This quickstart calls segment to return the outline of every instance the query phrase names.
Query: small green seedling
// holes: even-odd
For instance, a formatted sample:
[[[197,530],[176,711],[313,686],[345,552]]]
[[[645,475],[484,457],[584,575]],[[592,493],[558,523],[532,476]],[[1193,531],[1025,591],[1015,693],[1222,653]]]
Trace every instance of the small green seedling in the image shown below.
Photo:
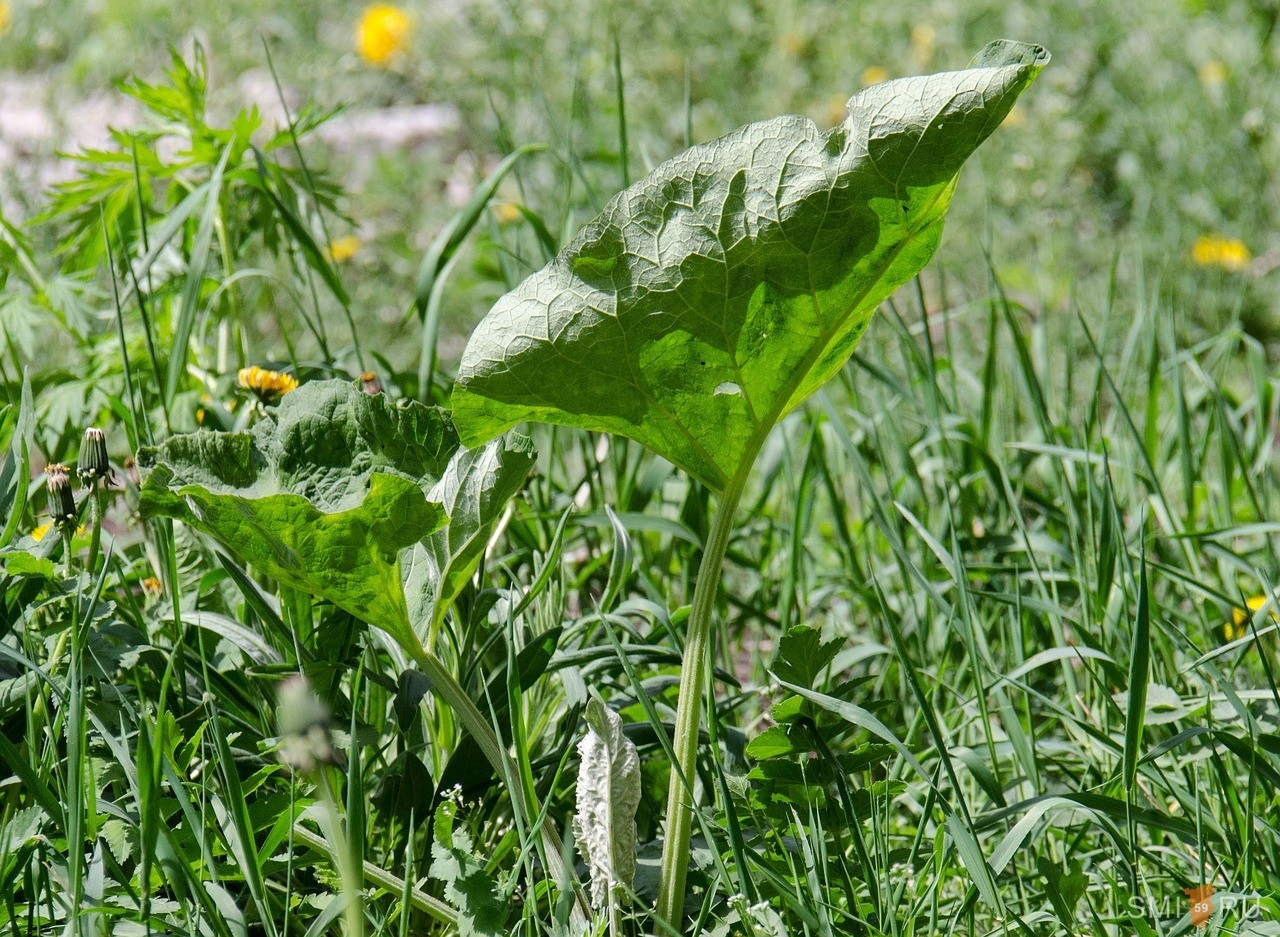
[[[527,419],[617,433],[641,442],[719,492],[719,502],[699,568],[688,626],[676,724],[658,915],[677,925],[684,897],[692,812],[689,779],[693,777],[714,597],[736,506],[756,457],[772,428],[845,364],[879,304],[923,267],[940,242],[945,215],[963,163],[1001,122],[1050,57],[1042,47],[1000,40],[987,46],[966,70],[886,82],[854,95],[845,122],[824,134],[809,120],[791,115],[753,124],[673,158],[611,200],[553,261],[501,299],[475,331],[464,354],[453,396],[454,421],[464,444],[478,445]]]

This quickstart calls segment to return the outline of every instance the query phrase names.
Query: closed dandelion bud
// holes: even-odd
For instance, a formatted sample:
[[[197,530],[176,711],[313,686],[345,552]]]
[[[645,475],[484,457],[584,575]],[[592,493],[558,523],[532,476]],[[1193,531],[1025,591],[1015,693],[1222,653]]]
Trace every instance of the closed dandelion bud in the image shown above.
[[[109,481],[111,473],[104,432],[100,428],[90,427],[84,434],[78,466],[78,473],[82,486],[91,487],[100,482],[105,484]]]
[[[279,706],[277,715],[281,739],[279,754],[282,762],[301,773],[313,772],[319,765],[334,763],[337,759],[332,743],[328,710],[303,677],[297,676],[283,682],[278,689]]]
[[[46,481],[49,498],[49,511],[55,523],[61,528],[74,527],[78,519],[78,515],[67,466],[60,464],[52,464],[46,468]]]
[[[360,377],[361,385],[363,392],[371,396],[375,396],[383,392],[383,387],[376,372],[370,371],[362,373]]]

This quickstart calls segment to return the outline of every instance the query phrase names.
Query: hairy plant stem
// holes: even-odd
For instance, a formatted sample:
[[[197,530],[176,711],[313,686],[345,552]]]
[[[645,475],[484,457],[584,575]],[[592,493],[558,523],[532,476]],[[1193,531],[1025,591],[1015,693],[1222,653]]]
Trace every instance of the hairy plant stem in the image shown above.
[[[101,550],[102,528],[105,513],[107,493],[96,481],[90,488],[91,518],[91,538],[87,568],[91,581],[97,574],[97,563]]]
[[[695,775],[702,702],[707,683],[708,655],[712,639],[711,616],[721,576],[722,567],[736,512],[748,472],[742,469],[732,478],[720,497],[697,573],[694,595],[687,627],[673,743],[675,761],[670,780],[666,811],[668,822],[662,857],[657,913],[661,920],[678,930],[684,902],[693,813],[693,782]],[[753,458],[743,462],[749,467]]]

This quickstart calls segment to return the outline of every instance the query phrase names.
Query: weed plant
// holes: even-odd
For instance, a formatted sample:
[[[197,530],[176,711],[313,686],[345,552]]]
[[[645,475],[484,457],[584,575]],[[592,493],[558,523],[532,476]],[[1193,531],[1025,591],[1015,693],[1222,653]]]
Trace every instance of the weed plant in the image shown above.
[[[406,644],[370,627],[346,596],[202,534],[198,517],[142,516],[138,450],[198,427],[271,434],[293,396],[330,378],[380,393],[399,420],[450,390],[435,346],[464,240],[487,237],[491,292],[512,287],[558,247],[584,201],[579,149],[560,140],[501,165],[427,252],[415,291],[401,286],[414,352],[377,357],[329,247],[338,191],[308,158],[307,117],[272,139],[246,112],[221,128],[201,110],[202,68],[177,58],[168,81],[133,86],[180,153],[158,146],[160,130],[117,135],[116,150],[77,161],[75,180],[50,195],[45,227],[5,226],[0,489],[0,930],[28,934],[581,933],[570,827],[585,710],[594,694],[619,715],[641,758],[637,865],[628,914],[599,925],[625,933],[663,932],[654,918],[682,647],[699,558],[712,530],[712,491],[626,439],[562,427],[531,427],[535,466],[524,485],[488,500],[456,470],[475,528],[427,552],[456,585],[425,645],[501,738],[498,765]],[[1275,452],[1280,406],[1267,347],[1252,334],[1250,295],[1225,269],[1209,287],[1238,300],[1215,308],[1212,329],[1142,249],[1085,253],[1076,303],[1062,240],[1030,244],[1055,262],[1033,270],[998,199],[984,228],[962,213],[951,224],[984,260],[978,270],[935,263],[882,307],[848,366],[770,434],[745,486],[714,609],[713,679],[696,762],[684,932],[719,934],[1182,933],[1192,924],[1186,889],[1214,885],[1211,933],[1268,933],[1280,916],[1280,785]],[[105,428],[110,477],[72,475],[77,517],[60,510],[57,462],[93,466],[84,427]],[[504,184],[525,188],[519,221],[488,224]],[[671,128],[630,106],[629,139],[661,139]],[[1164,230],[1155,198],[1123,222],[1131,231]],[[256,364],[302,381],[267,383],[239,369]],[[996,148],[977,159],[987,177],[1006,171]],[[1265,13],[1227,5],[1243,30]],[[51,229],[65,248],[55,259],[43,250]],[[1114,85],[1135,65],[1099,70]],[[1139,119],[1103,107],[1105,123]],[[1052,162],[1033,175],[1062,182]]]

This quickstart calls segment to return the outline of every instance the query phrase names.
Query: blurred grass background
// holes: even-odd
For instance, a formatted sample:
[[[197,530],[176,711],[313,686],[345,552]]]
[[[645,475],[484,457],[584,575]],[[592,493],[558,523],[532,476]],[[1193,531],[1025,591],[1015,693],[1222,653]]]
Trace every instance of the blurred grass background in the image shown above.
[[[410,25],[401,50],[379,64],[357,52],[360,4],[257,2],[194,5],[138,0],[10,0],[0,50],[7,85],[44,109],[55,132],[13,142],[0,169],[5,216],[17,222],[37,211],[56,147],[74,146],[98,118],[129,120],[113,87],[130,73],[159,79],[171,48],[206,50],[212,111],[226,116],[255,101],[270,118],[280,110],[267,56],[277,71],[287,104],[347,107],[306,153],[346,185],[345,261],[343,274],[358,311],[396,359],[397,322],[411,301],[415,267],[434,235],[503,154],[524,143],[545,143],[550,149],[525,163],[502,192],[490,227],[455,272],[443,325],[445,361],[505,284],[542,263],[511,229],[521,203],[567,235],[624,183],[619,100],[624,101],[630,179],[678,151],[754,120],[795,111],[827,127],[842,118],[846,97],[870,81],[961,66],[992,37],[1043,42],[1055,57],[1037,88],[966,172],[938,261],[960,296],[986,295],[989,260],[1010,293],[1037,315],[1095,315],[1118,285],[1129,285],[1172,313],[1191,338],[1236,323],[1266,343],[1280,337],[1276,170],[1280,140],[1274,120],[1278,67],[1275,0],[1146,0],[1110,6],[1061,3],[905,1],[880,5],[833,2],[654,2],[627,8],[597,2],[472,0],[403,3]],[[615,49],[624,87],[619,97]],[[56,126],[68,114],[79,126]]]

